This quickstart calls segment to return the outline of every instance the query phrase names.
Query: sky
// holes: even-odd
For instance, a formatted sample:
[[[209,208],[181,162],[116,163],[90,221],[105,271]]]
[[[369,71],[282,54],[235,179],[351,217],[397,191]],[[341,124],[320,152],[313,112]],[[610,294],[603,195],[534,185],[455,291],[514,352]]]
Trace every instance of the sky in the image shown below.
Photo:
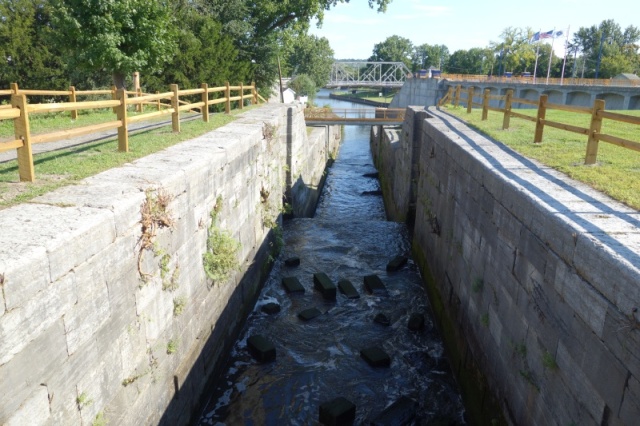
[[[328,39],[337,59],[365,59],[371,56],[375,44],[382,42],[389,36],[396,35],[409,39],[414,44],[446,45],[451,53],[476,47],[487,47],[491,41],[499,41],[501,32],[508,27],[546,31],[553,30],[566,32],[570,27],[570,34],[581,27],[589,27],[600,24],[603,20],[612,19],[623,29],[631,25],[640,26],[640,2],[636,0],[532,0],[528,1],[504,0],[393,0],[383,15],[369,8],[367,0],[350,0],[350,3],[339,4],[325,13],[324,23],[319,30],[313,22],[309,33]],[[560,55],[564,53],[564,38],[554,40],[554,51]]]

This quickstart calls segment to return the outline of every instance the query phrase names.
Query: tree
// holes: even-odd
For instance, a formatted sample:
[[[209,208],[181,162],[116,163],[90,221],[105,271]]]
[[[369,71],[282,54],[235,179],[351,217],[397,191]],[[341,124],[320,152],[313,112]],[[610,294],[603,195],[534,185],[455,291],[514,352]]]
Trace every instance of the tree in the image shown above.
[[[286,61],[289,74],[293,76],[301,74],[305,74],[309,76],[317,87],[322,87],[327,84],[334,60],[333,56],[334,52],[326,38],[319,38],[313,35],[302,34],[294,38]]]
[[[305,96],[314,97],[317,89],[312,79],[308,75],[304,74],[300,74],[289,82],[288,86],[295,91],[298,95]]]
[[[201,83],[206,83],[212,86],[222,86],[227,81],[234,83],[251,81],[250,68],[250,62],[239,58],[240,53],[232,38],[224,32],[223,26],[208,14],[203,13],[197,4],[186,2],[174,5],[173,14],[176,18],[177,31],[176,48],[162,71],[148,76],[142,81],[147,91],[166,91],[170,83],[176,83],[181,87],[190,88],[199,87]]]
[[[395,35],[389,37],[383,42],[375,44],[373,49],[373,53],[369,60],[370,61],[399,62],[404,62],[410,69],[413,50],[413,44],[409,39]]]
[[[0,87],[7,88],[11,82],[17,82],[22,88],[43,89],[65,89],[69,82],[64,72],[64,65],[59,57],[59,53],[51,43],[52,33],[50,22],[51,7],[46,0],[0,0]]]
[[[169,59],[174,47],[174,28],[169,8],[164,0],[53,0],[55,4],[54,24],[57,32],[59,45],[66,51],[69,64],[94,72],[108,72],[112,74],[114,84],[120,88],[125,87],[125,75],[138,71],[145,72],[152,72],[160,70],[163,63]]]
[[[451,73],[466,74],[491,74],[495,59],[493,53],[490,49],[473,48],[468,50],[460,50],[456,51],[451,55],[447,64],[447,72]]]
[[[441,69],[447,62],[450,56],[449,49],[444,45],[435,45],[424,44],[415,47],[412,57],[412,71],[416,71],[420,69],[426,69],[432,66]]]
[[[623,31],[619,25],[612,20],[603,20],[599,26],[582,27],[574,33],[571,44],[573,48],[578,49],[582,54],[582,62],[585,70],[584,77],[594,77],[599,67],[598,78],[609,78],[623,72],[632,72],[638,69],[640,58],[638,54],[638,42],[640,38],[640,30],[633,26],[629,26]]]

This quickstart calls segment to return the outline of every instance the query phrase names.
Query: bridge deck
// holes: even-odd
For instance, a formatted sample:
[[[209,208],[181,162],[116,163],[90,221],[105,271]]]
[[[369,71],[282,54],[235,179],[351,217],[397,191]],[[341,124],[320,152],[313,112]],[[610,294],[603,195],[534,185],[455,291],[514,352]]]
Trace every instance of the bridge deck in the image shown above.
[[[341,109],[319,108],[307,108],[304,112],[305,120],[307,125],[396,125],[400,124],[404,121],[405,109],[400,109],[376,108],[374,109]]]

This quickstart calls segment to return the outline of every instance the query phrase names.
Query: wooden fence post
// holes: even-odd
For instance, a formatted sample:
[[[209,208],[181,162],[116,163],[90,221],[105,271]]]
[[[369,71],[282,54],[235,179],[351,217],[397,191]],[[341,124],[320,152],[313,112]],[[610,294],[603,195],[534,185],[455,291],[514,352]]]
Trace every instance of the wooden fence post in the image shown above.
[[[201,87],[204,91],[202,94],[202,103],[203,101],[204,105],[202,108],[202,117],[204,122],[209,122],[209,96],[208,87],[207,83],[203,83],[202,82]]]
[[[18,83],[10,83],[10,89],[13,93],[14,94],[18,94],[19,90],[19,88]]]
[[[453,103],[455,107],[459,106],[460,96],[461,89],[461,85],[458,85],[455,90],[455,97]]]
[[[159,98],[157,101],[157,111],[160,111],[161,109],[161,101]],[[156,94],[158,94],[161,92],[157,91],[156,90]]]
[[[230,113],[231,107],[231,103],[230,99],[231,95],[230,85],[228,81],[226,83],[225,98],[226,96],[225,109],[225,113],[228,114]]]
[[[512,105],[513,89],[508,89],[506,94],[505,101],[504,115],[503,120],[503,130],[509,129],[511,113]]]
[[[117,89],[115,85],[112,85],[111,88],[112,96],[112,100],[118,100],[117,91]],[[112,110],[114,111],[112,112],[117,114],[118,107],[114,107]]]
[[[589,135],[586,152],[585,165],[590,165],[595,163],[597,159],[598,147],[599,140],[598,135],[601,131],[602,123],[602,117],[597,114],[605,109],[605,101],[601,99],[596,99],[593,106],[590,127]]]
[[[488,112],[490,97],[490,89],[485,89],[484,92],[483,96],[482,111],[482,116],[481,121],[486,121],[488,117]]]
[[[75,87],[74,86],[70,86],[69,91],[70,91],[69,98],[69,102],[73,103],[77,102],[76,91]],[[73,120],[77,120],[78,116],[78,111],[74,109],[75,110],[71,110],[71,119]]]
[[[19,90],[17,84],[11,83],[11,90],[14,92],[11,97],[11,107],[20,109],[20,116],[14,119],[14,129],[15,139],[23,141],[23,146],[17,149],[17,155],[19,178],[21,182],[35,182],[35,176],[31,140],[29,118],[28,116],[26,96],[17,94]]]
[[[539,99],[538,109],[537,114],[536,125],[534,139],[534,143],[540,143],[542,142],[544,126],[544,122],[546,115],[546,106],[548,99],[548,95],[541,95]]]
[[[117,111],[117,118],[121,123],[120,127],[117,128],[118,134],[118,152],[129,152],[128,134],[127,111],[127,95],[125,89],[121,88],[116,91],[116,98],[120,101],[120,105],[116,107]]]
[[[244,87],[242,81],[240,84],[240,94],[239,109],[243,109],[244,103]]]
[[[473,98],[474,92],[474,88],[475,87],[471,86],[468,88],[467,97],[467,112],[468,114],[472,112]]]
[[[172,114],[172,128],[173,132],[180,132],[180,126],[179,103],[179,95],[178,93],[179,89],[177,84],[171,84],[170,87],[173,94],[171,101],[171,105],[174,110]]]
[[[252,101],[252,105],[257,105],[258,103],[258,96],[257,91],[255,85],[255,81],[252,81],[251,86],[252,94],[253,96]]]
[[[136,72],[133,73],[133,80],[134,90],[136,93],[135,97],[140,97],[141,95],[140,80],[140,73],[136,71]],[[143,108],[142,104],[136,104],[136,112],[143,112]]]

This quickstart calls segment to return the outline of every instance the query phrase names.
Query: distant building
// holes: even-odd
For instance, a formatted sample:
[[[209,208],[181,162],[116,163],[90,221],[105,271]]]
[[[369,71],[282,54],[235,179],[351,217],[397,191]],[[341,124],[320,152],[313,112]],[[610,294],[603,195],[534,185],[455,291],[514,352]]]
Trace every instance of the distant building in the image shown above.
[[[631,81],[636,83],[640,82],[640,78],[638,75],[630,73],[622,73],[612,78],[615,80],[626,80]]]
[[[288,88],[283,91],[283,102],[286,103],[292,103],[295,101],[296,97],[296,93],[293,89],[289,88]]]

